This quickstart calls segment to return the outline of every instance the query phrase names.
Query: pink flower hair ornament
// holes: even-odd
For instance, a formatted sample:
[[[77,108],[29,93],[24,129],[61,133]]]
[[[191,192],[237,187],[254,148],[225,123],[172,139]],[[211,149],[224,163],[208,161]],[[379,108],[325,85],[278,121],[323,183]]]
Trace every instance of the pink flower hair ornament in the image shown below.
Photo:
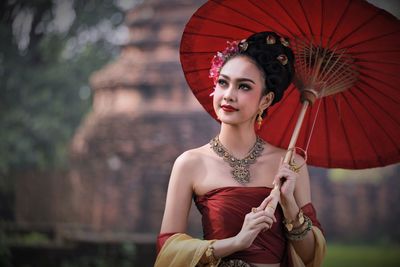
[[[209,77],[213,79],[214,86],[216,84],[219,76],[220,71],[225,62],[230,58],[240,53],[239,45],[240,41],[233,41],[231,42],[227,41],[227,46],[224,51],[220,52],[217,52],[217,53],[213,58],[211,62],[211,67],[209,73]]]

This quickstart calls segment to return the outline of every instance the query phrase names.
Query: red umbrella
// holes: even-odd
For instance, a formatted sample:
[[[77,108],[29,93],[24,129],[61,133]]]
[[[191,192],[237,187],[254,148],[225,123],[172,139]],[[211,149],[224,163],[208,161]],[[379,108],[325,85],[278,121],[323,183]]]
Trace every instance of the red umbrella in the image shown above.
[[[259,133],[262,138],[279,147],[287,148],[300,111],[303,110],[304,122],[298,136],[296,146],[307,148],[308,164],[323,167],[357,169],[389,165],[400,161],[400,74],[400,21],[387,12],[361,0],[339,0],[335,1],[313,0],[267,0],[263,1],[249,0],[214,0],[206,3],[194,14],[186,26],[182,39],[180,52],[182,66],[188,83],[198,100],[211,115],[216,118],[209,95],[213,90],[213,81],[208,77],[211,61],[216,52],[224,50],[227,41],[241,40],[256,32],[273,31],[289,39],[296,56],[297,86],[291,85],[280,102],[269,109],[266,121]],[[300,94],[311,83],[318,98],[306,113],[303,105],[299,100]],[[319,112],[314,127],[312,122],[319,108]],[[313,127],[311,143],[307,145]],[[312,82],[314,76],[317,80]]]

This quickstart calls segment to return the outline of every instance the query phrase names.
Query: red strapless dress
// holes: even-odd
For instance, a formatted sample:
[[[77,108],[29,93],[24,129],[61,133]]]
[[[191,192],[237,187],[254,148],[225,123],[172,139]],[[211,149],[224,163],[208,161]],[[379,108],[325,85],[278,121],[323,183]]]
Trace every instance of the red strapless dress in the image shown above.
[[[236,235],[241,229],[245,215],[250,212],[252,207],[258,207],[261,203],[270,193],[272,189],[267,187],[232,187],[223,187],[212,190],[201,196],[194,196],[194,200],[198,209],[202,215],[202,222],[204,235],[204,239],[208,240],[215,239],[225,239]],[[248,249],[229,255],[226,259],[240,259],[246,262],[253,263],[262,263],[267,264],[287,262],[287,240],[284,235],[284,226],[281,222],[283,221],[283,213],[279,203],[274,215],[279,223],[274,223],[268,231],[260,233],[253,243]],[[316,218],[315,210],[310,202],[301,209],[310,218],[315,226],[321,228],[319,223]],[[159,235],[158,242],[158,248],[160,248],[167,238],[175,233],[165,233]]]
[[[271,192],[271,188],[263,187],[223,187],[211,191],[202,196],[195,196],[194,199],[197,207],[202,215],[202,222],[204,234],[204,239],[208,240],[213,239],[225,239],[236,235],[241,230],[245,215],[250,212],[252,207],[258,207],[261,203]],[[240,259],[247,262],[258,263],[280,263],[284,255],[287,241],[284,236],[283,224],[275,222],[270,230],[260,233],[248,249],[231,254],[228,258],[236,259]],[[283,221],[283,213],[279,204],[275,212],[275,216],[278,222]]]

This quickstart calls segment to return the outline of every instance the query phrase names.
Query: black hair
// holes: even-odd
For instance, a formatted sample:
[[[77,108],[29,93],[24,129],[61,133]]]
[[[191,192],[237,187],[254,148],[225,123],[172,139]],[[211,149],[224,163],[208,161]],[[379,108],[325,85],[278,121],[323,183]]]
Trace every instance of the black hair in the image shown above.
[[[266,90],[262,93],[265,95],[270,92],[274,92],[274,98],[271,104],[272,105],[280,101],[283,96],[284,92],[288,87],[292,81],[295,73],[294,62],[294,55],[292,50],[288,46],[288,40],[281,40],[281,36],[280,36],[274,32],[260,32],[252,35],[246,39],[246,46],[241,46],[241,51],[239,55],[247,56],[254,61],[264,74]],[[287,63],[283,64],[278,58],[281,54],[287,56]],[[269,43],[266,41],[268,37]]]

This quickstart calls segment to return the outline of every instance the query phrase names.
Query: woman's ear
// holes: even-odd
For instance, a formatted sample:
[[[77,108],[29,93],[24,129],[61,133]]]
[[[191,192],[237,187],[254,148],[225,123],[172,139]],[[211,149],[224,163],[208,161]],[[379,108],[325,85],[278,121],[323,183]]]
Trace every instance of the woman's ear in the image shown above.
[[[260,110],[264,110],[270,106],[273,101],[274,97],[274,93],[272,92],[267,93],[266,95],[262,96],[262,98],[260,102],[259,108]]]

